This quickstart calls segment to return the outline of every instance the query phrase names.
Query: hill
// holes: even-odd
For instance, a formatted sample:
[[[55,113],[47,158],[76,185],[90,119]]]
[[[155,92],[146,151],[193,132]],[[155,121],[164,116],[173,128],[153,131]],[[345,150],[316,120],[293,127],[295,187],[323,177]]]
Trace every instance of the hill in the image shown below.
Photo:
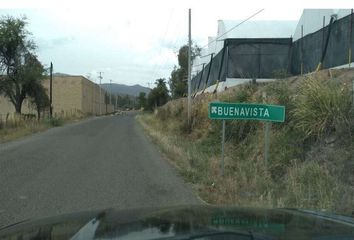
[[[151,89],[137,84],[137,85],[128,86],[128,85],[112,83],[113,84],[105,83],[100,85],[102,86],[102,88],[106,90],[108,92],[113,94],[124,95],[138,96],[140,92],[145,92],[147,95],[151,90]]]
[[[193,99],[191,126],[187,124],[187,102],[185,98],[171,101],[156,110],[154,114],[147,114],[136,117],[148,133],[178,170],[185,180],[191,184],[202,199],[210,204],[267,207],[288,207],[314,209],[352,215],[354,190],[352,186],[354,178],[354,137],[354,108],[352,92],[352,80],[354,76],[354,69],[324,70],[317,73],[281,79],[274,82],[238,85],[221,93],[200,95]],[[264,123],[256,121],[226,120],[225,173],[223,177],[219,175],[221,130],[221,121],[208,119],[208,103],[212,101],[262,103],[263,92],[267,95],[266,103],[286,106],[286,119],[284,123],[271,123],[270,134],[270,146],[268,163],[264,161]]]

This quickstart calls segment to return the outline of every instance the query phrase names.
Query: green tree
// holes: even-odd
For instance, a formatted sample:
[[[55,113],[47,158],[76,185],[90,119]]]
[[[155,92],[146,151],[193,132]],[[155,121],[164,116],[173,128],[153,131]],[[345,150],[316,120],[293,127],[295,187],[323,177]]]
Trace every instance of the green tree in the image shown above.
[[[31,96],[30,94],[32,105],[33,103],[36,107],[37,115],[39,121],[41,117],[41,112],[42,112],[49,108],[50,104],[48,94],[47,96],[46,89],[40,84],[36,84],[33,86],[33,91],[31,91]]]
[[[14,106],[17,113],[21,113],[22,104],[25,98],[33,94],[34,90],[38,89],[33,82],[39,82],[43,77],[44,69],[37,59],[34,53],[35,47],[34,43],[30,40],[28,38],[30,34],[26,29],[27,22],[25,18],[15,18],[7,16],[0,19],[0,70],[3,76],[0,80],[0,93],[4,94]]]
[[[146,93],[144,92],[140,92],[138,98],[138,108],[144,108],[144,109],[146,108],[146,104],[147,100],[146,97]]]
[[[187,88],[188,68],[188,52],[189,48],[188,45],[184,45],[179,49],[178,58],[178,63],[179,67],[175,66],[172,72],[169,80],[169,84],[171,92],[172,98],[178,98],[186,96],[187,94],[188,86]],[[195,58],[195,57],[200,55],[201,48],[196,45],[195,44],[192,48],[192,62]]]
[[[161,106],[165,104],[169,99],[169,97],[168,90],[166,85],[166,81],[164,78],[160,78],[155,81],[156,87],[151,90],[148,96],[147,101],[147,108],[151,110],[159,106]]]
[[[129,95],[126,94],[122,99],[122,104],[124,105],[121,105],[125,108],[130,108],[131,106],[131,101]]]

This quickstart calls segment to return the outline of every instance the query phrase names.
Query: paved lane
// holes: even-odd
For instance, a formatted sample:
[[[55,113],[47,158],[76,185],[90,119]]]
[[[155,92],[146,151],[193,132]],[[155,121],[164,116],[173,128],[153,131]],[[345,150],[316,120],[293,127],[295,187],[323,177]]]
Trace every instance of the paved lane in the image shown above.
[[[174,169],[161,157],[155,146],[146,139],[140,126],[134,119],[134,114],[129,115],[94,118],[66,126],[51,129],[45,132],[20,140],[0,145],[0,226],[29,218],[36,218],[86,210],[114,207],[121,209],[127,208],[176,205],[183,204],[198,204],[199,202],[191,190],[176,173]]]

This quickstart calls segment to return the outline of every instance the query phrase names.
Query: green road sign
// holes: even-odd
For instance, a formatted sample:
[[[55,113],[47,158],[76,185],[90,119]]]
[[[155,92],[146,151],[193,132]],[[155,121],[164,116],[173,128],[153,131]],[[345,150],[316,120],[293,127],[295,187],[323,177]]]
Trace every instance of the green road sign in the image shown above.
[[[285,107],[278,105],[257,104],[243,103],[234,103],[214,102],[210,102],[209,105],[209,119],[220,119],[224,120],[231,119],[252,120],[256,120],[278,122],[285,122]]]

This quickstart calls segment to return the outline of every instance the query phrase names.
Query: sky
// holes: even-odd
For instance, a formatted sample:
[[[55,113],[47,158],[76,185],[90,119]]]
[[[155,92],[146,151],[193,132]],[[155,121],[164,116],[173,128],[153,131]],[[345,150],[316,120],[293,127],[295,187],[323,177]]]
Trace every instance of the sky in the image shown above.
[[[177,53],[179,48],[188,41],[188,8],[192,10],[192,40],[200,46],[205,46],[208,36],[215,36],[217,32],[217,23],[218,19],[229,20],[244,20],[262,9],[264,9],[251,20],[298,20],[304,8],[352,8],[350,1],[342,0],[323,0],[271,1],[203,0],[133,0],[117,1],[102,0],[96,1],[80,0],[30,0],[0,0],[0,15],[21,16],[26,16],[28,24],[27,29],[32,33],[30,37],[37,45],[37,54],[40,61],[46,66],[53,62],[55,72],[85,76],[98,83],[98,73],[102,72],[102,82],[107,83],[111,80],[115,83],[131,85],[153,86],[152,83],[159,78],[169,78],[170,74],[177,62]]]

